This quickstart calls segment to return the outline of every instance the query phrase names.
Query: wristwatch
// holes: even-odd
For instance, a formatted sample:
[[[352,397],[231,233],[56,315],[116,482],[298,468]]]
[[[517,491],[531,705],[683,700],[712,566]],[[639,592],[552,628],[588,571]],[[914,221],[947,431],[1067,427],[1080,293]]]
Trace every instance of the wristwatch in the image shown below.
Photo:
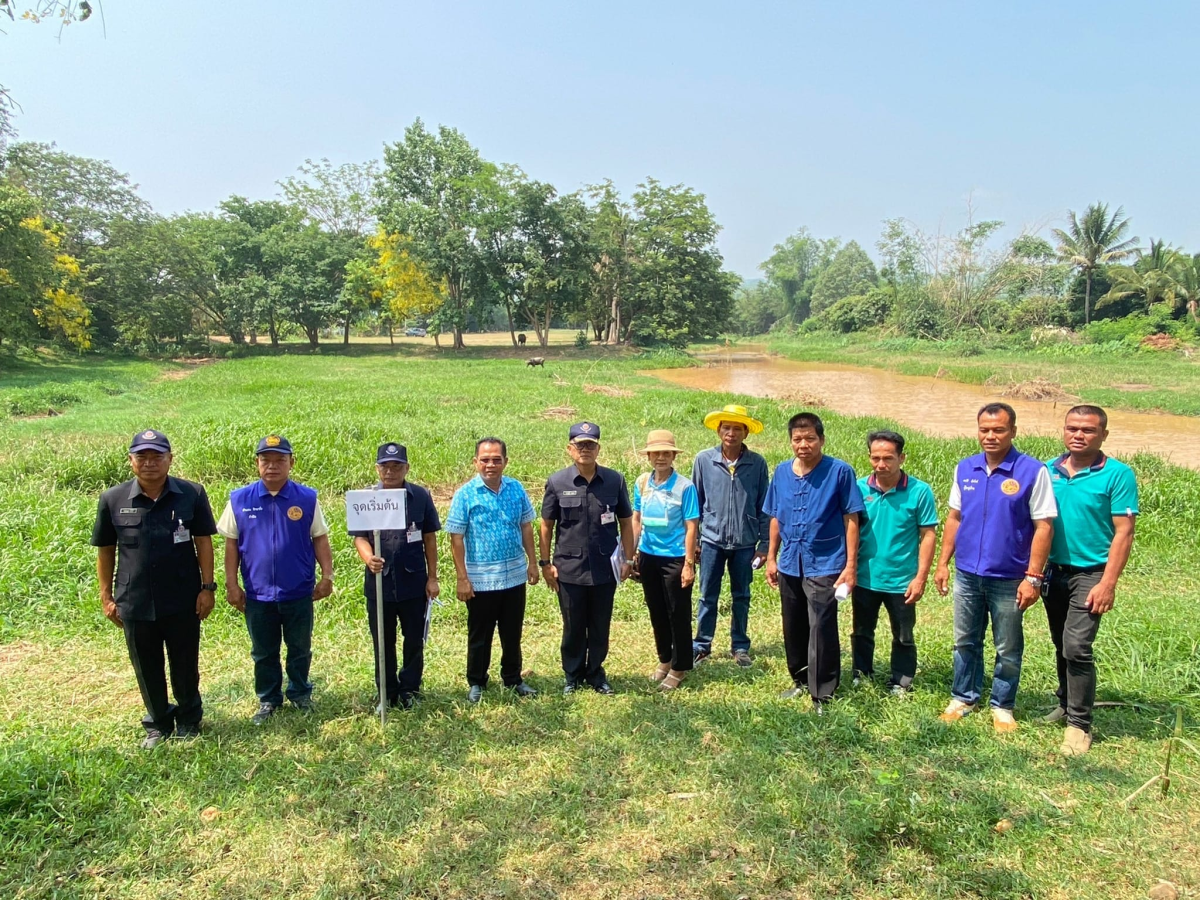
[[[550,565],[550,560],[540,559],[538,561],[538,565],[541,569]]]
[[[202,583],[200,587],[202,591],[210,591],[215,592],[217,588],[217,584],[215,581],[210,583]]]
[[[1025,575],[1025,581],[1026,581],[1036,588],[1041,588],[1044,581],[1043,577],[1034,575]]]

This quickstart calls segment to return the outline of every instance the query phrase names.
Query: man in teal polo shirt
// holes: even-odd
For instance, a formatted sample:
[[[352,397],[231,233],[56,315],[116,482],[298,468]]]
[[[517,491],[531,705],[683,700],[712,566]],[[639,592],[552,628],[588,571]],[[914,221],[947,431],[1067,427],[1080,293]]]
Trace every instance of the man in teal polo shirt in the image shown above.
[[[933,493],[929,485],[903,471],[905,438],[894,431],[875,431],[866,438],[873,474],[857,481],[866,508],[862,518],[856,583],[852,598],[853,622],[851,637],[853,667],[856,678],[871,678],[874,668],[875,632],[881,605],[886,609],[892,631],[889,689],[898,696],[910,689],[917,669],[917,652],[914,637],[916,614],[915,605],[923,594],[932,565],[936,542],[937,510]]]
[[[1113,608],[1116,584],[1130,556],[1138,510],[1138,494],[1135,475],[1127,465],[1104,454],[1101,447],[1108,434],[1106,412],[1098,406],[1080,405],[1068,410],[1064,425],[1065,453],[1046,462],[1059,511],[1050,553],[1050,571],[1045,604],[1051,636],[1056,648],[1058,706],[1046,720],[1068,722],[1061,750],[1067,756],[1082,755],[1090,749],[1096,675],[1092,649],[1104,613]]]

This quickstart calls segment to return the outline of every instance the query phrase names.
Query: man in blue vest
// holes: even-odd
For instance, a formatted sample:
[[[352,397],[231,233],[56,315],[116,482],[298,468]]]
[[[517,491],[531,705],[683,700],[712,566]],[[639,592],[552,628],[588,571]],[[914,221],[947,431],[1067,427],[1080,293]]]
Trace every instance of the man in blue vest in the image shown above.
[[[1051,548],[1049,582],[1044,606],[1056,651],[1058,704],[1046,720],[1068,722],[1060,752],[1071,757],[1089,751],[1097,675],[1092,650],[1103,615],[1114,606],[1116,585],[1132,550],[1136,518],[1139,512],[1138,491],[1134,472],[1124,463],[1105,455],[1101,448],[1108,435],[1106,412],[1098,406],[1082,405],[1069,409],[1064,422],[1065,453],[1046,462],[1059,511]]]
[[[1023,612],[1039,600],[1057,509],[1048,471],[1043,463],[1013,448],[1017,413],[1006,403],[989,403],[977,414],[978,438],[982,451],[957,463],[935,582],[943,597],[949,590],[949,561],[955,556],[953,685],[951,701],[940,717],[943,722],[956,722],[975,710],[982,694],[984,636],[990,615],[996,652],[990,701],[995,732],[1008,733],[1018,729],[1013,713],[1023,659]]]
[[[283,673],[280,662],[281,638],[287,649],[287,698],[298,710],[312,709],[310,678],[313,602],[331,595],[333,568],[327,523],[318,504],[316,491],[289,479],[295,461],[290,443],[284,436],[270,435],[259,441],[256,453],[260,481],[233,491],[216,529],[226,539],[224,561],[227,601],[246,616],[255,671],[255,691],[261,703],[251,722],[262,726],[284,702]],[[317,583],[314,570],[319,563],[322,579]],[[238,584],[239,568],[243,584]]]

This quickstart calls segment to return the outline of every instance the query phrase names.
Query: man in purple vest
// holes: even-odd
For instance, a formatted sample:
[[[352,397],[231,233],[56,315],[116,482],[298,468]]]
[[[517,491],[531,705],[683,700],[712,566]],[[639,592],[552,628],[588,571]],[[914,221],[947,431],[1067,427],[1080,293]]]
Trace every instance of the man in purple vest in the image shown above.
[[[311,710],[312,685],[309,679],[314,601],[331,595],[333,566],[326,522],[317,500],[317,491],[289,479],[295,461],[290,443],[284,436],[270,435],[259,441],[256,453],[260,481],[233,491],[216,529],[226,539],[224,561],[227,601],[246,616],[255,671],[255,691],[261,703],[251,722],[262,726],[284,702],[283,675],[280,662],[281,638],[287,649],[287,698],[298,709]],[[319,563],[322,579],[317,583],[314,570]],[[242,585],[237,584],[240,567]]]
[[[1013,714],[1023,656],[1023,613],[1039,599],[1057,511],[1052,485],[1045,465],[1013,448],[1017,413],[1006,403],[989,403],[977,415],[979,443],[983,452],[960,461],[956,469],[935,583],[943,596],[949,592],[949,561],[955,556],[953,685],[951,701],[940,717],[943,722],[956,722],[975,709],[982,695],[984,634],[990,615],[996,652],[990,701],[994,729],[1001,734],[1018,729]]]

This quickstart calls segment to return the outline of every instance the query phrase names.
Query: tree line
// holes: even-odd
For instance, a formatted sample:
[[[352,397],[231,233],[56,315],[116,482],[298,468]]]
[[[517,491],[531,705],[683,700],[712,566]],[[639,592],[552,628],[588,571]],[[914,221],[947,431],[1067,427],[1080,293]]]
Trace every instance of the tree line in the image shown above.
[[[734,325],[743,334],[760,334],[770,330],[853,332],[881,326],[912,337],[941,339],[968,332],[1018,332],[1052,328],[1082,328],[1103,336],[1121,336],[1123,328],[1136,336],[1159,332],[1195,339],[1200,285],[1200,254],[1189,254],[1157,238],[1142,246],[1122,208],[1096,202],[1080,214],[1069,212],[1066,228],[1051,230],[1052,241],[1026,232],[996,247],[994,237],[1004,224],[996,220],[975,222],[969,208],[967,225],[954,234],[926,233],[905,219],[888,219],[876,244],[878,266],[857,242],[818,238],[803,228],[775,246],[772,255],[759,266],[764,278],[738,290]]]
[[[75,156],[47,144],[0,141],[0,347],[54,342],[79,347],[155,353],[202,348],[210,334],[225,335],[233,345],[273,344],[299,335],[315,348],[322,336],[335,331],[347,343],[354,329],[389,335],[405,322],[417,322],[459,349],[470,329],[504,324],[517,344],[517,331],[531,331],[544,347],[550,327],[572,326],[601,342],[681,345],[725,331],[740,278],[725,270],[715,243],[719,228],[701,193],[649,178],[625,199],[609,180],[568,194],[512,165],[491,163],[455,128],[428,129],[417,119],[378,161],[335,166],[327,160],[305,162],[297,174],[279,181],[279,198],[259,201],[232,195],[212,211],[165,216],[155,213],[128,178],[107,162]]]

